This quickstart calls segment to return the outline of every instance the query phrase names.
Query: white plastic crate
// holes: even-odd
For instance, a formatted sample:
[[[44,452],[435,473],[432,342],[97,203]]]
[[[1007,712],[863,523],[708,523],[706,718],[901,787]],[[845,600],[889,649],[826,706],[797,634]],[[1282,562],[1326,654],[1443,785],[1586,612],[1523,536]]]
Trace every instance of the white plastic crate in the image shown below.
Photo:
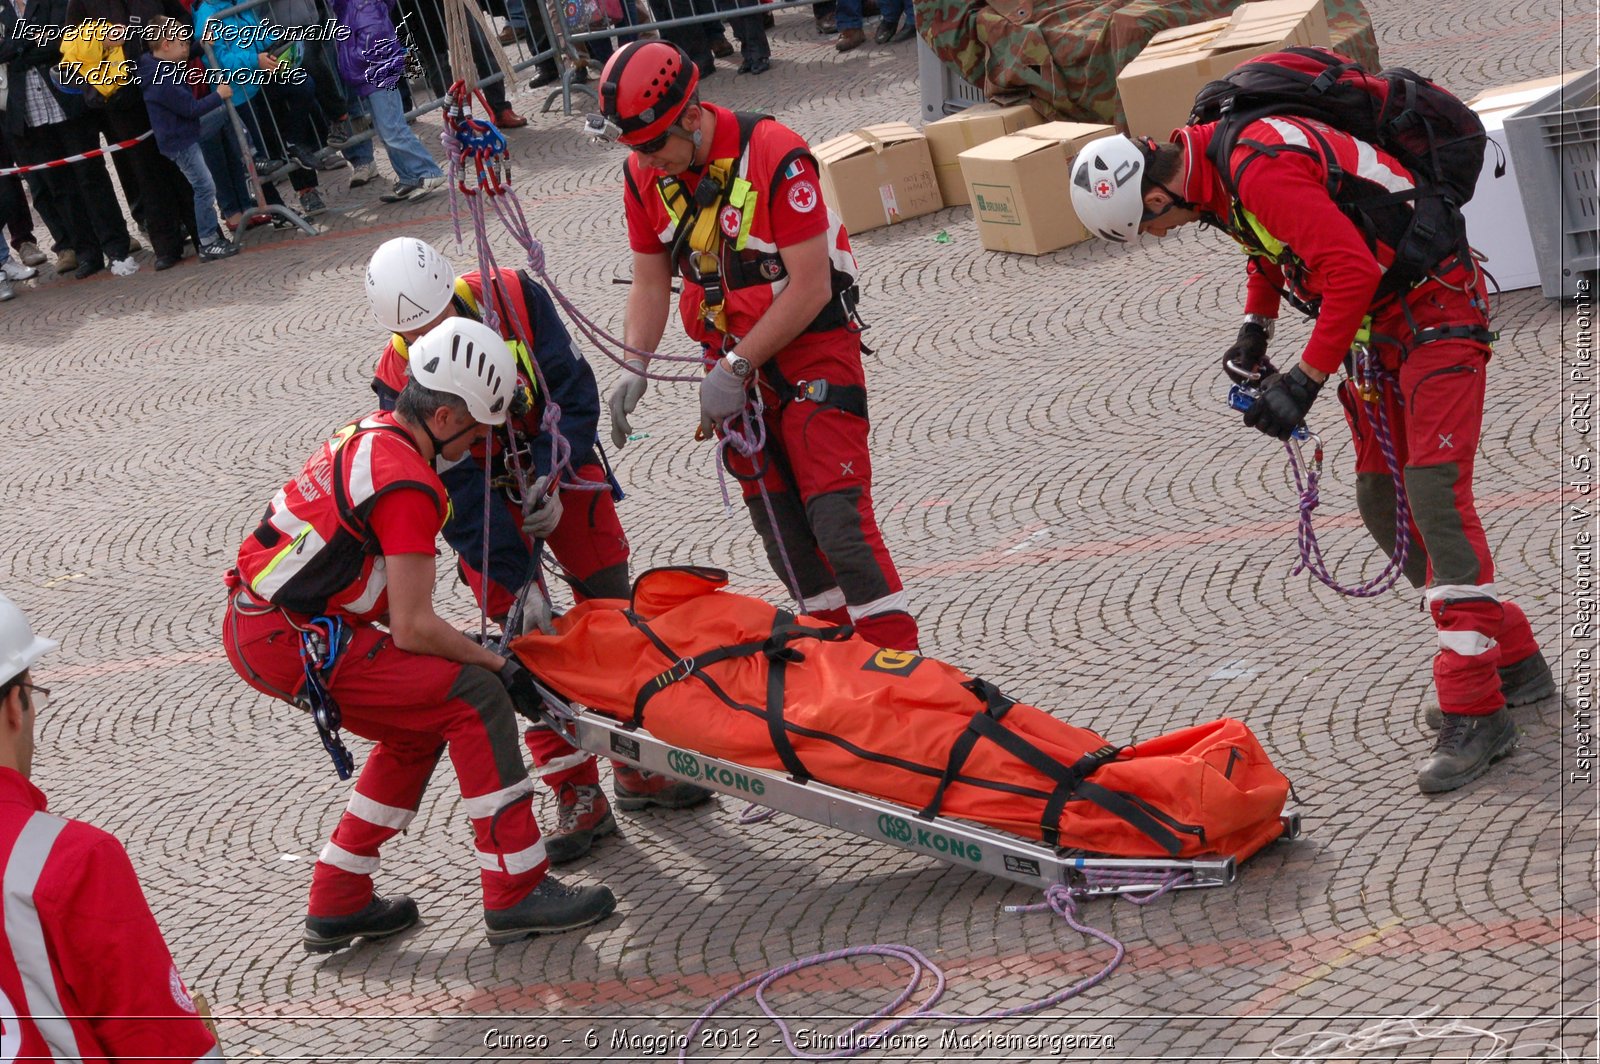
[[[1520,193],[1538,263],[1542,290],[1548,298],[1574,298],[1580,274],[1600,272],[1600,114],[1600,69],[1577,78],[1504,120],[1507,147],[1514,159]]]
[[[922,105],[922,119],[924,124],[935,121],[973,105],[985,102],[986,97],[980,88],[962,79],[957,72],[939,59],[919,36],[917,40],[919,85]]]

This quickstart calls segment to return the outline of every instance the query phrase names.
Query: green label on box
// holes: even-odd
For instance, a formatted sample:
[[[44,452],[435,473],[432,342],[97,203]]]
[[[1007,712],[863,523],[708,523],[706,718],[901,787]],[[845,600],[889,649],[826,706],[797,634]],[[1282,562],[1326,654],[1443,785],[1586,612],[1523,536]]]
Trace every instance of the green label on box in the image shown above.
[[[1015,191],[1012,187],[974,183],[972,187],[973,195],[973,209],[978,219],[983,222],[1000,225],[1021,226],[1020,214],[1015,199]]]

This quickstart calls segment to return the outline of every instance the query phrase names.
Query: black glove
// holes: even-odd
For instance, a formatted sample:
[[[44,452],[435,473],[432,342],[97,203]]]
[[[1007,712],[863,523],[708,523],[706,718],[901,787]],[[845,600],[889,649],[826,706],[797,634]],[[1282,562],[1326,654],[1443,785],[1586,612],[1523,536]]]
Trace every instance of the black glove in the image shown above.
[[[513,658],[508,659],[497,675],[506,689],[516,712],[532,721],[542,721],[541,712],[543,701],[535,687],[532,675],[520,662]]]
[[[1285,374],[1278,374],[1263,381],[1260,395],[1243,416],[1245,424],[1277,439],[1287,440],[1304,419],[1319,393],[1321,385],[1311,379],[1297,366]]]
[[[1268,335],[1266,329],[1257,322],[1247,322],[1242,325],[1234,344],[1224,352],[1221,367],[1233,383],[1253,385],[1277,370],[1267,357]]]

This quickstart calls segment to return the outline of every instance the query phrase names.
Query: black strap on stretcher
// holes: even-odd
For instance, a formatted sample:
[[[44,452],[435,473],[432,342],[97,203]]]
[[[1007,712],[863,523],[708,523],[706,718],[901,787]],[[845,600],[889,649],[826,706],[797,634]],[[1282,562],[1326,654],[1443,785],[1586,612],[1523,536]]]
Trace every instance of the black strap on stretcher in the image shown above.
[[[1016,702],[989,682],[975,678],[964,686],[985,704],[952,745],[949,761],[931,800],[917,815],[930,820],[938,814],[946,789],[956,778],[980,738],[987,739],[1056,783],[1041,813],[1040,829],[1043,841],[1054,848],[1060,845],[1059,821],[1067,802],[1075,798],[1090,801],[1135,827],[1173,857],[1183,848],[1178,834],[1205,836],[1202,827],[1178,823],[1136,796],[1100,786],[1087,778],[1102,766],[1116,759],[1120,749],[1112,744],[1085,754],[1069,767],[1002,725],[1002,720]]]
[[[731,659],[764,654],[769,660],[766,706],[763,714],[773,746],[788,772],[800,783],[813,778],[788,739],[783,714],[787,669],[790,664],[804,660],[804,654],[789,644],[800,639],[837,641],[849,638],[855,630],[849,625],[821,628],[796,624],[794,615],[781,609],[776,611],[770,635],[763,639],[714,648],[692,657],[680,656],[653,632],[644,620],[632,611],[625,611],[625,617],[665,656],[676,659],[672,666],[646,683],[637,693],[632,718],[624,727],[635,729],[643,726],[645,710],[650,700],[667,688],[692,676],[701,681],[724,702],[736,704],[704,671],[707,666]]]

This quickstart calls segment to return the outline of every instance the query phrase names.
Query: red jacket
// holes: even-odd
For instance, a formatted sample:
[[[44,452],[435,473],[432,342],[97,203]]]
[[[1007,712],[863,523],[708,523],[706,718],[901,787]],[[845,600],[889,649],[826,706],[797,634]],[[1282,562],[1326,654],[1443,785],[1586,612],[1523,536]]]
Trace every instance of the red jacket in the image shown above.
[[[174,1064],[223,1059],[214,1038],[200,1020],[144,897],[126,852],[116,838],[88,824],[49,815],[44,794],[16,771],[0,767],[0,849],[4,863],[4,949],[0,953],[0,1060],[112,1061],[133,1059]]]
[[[1414,186],[1413,176],[1391,155],[1344,133],[1306,119],[1268,118],[1249,124],[1240,134],[1229,165],[1235,169],[1252,156],[1238,183],[1238,203],[1302,264],[1296,295],[1309,299],[1321,297],[1320,314],[1301,358],[1312,367],[1330,375],[1339,367],[1372,305],[1381,277],[1392,260],[1392,250],[1380,242],[1375,250],[1327,192],[1328,169],[1322,159],[1297,150],[1266,156],[1245,142],[1268,146],[1315,144],[1300,126],[1311,125],[1332,147],[1342,170],[1395,191]],[[1185,145],[1187,166],[1181,195],[1223,223],[1234,237],[1253,242],[1255,234],[1238,232],[1233,223],[1233,204],[1220,176],[1205,154],[1216,124],[1205,124],[1177,129],[1172,139]],[[1282,269],[1262,257],[1251,258],[1245,312],[1275,318],[1280,304],[1279,290],[1289,284]]]

